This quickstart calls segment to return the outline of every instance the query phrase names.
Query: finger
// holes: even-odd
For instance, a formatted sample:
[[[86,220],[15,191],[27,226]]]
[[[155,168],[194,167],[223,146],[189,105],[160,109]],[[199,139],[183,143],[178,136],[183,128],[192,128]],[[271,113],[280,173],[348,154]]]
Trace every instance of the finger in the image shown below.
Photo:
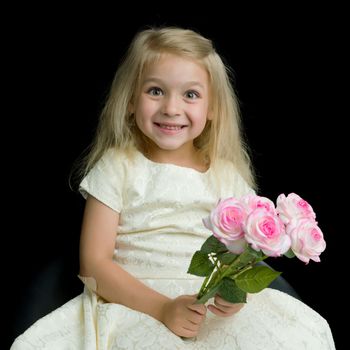
[[[207,309],[205,305],[203,304],[192,304],[188,305],[188,307],[189,309],[198,313],[201,315],[205,315],[207,311]]]
[[[223,305],[221,306],[226,306],[231,307],[233,305],[244,305],[244,303],[232,303],[222,298],[221,296],[217,294],[215,297],[215,301],[219,303],[217,304]]]
[[[231,314],[225,312],[221,310],[213,305],[209,305],[208,307],[209,311],[210,311],[216,315],[219,316],[223,317],[227,317],[231,315]]]
[[[223,310],[239,310],[244,306],[241,304],[222,304],[215,300],[214,299],[214,304],[219,308]]]
[[[197,332],[199,327],[197,327],[199,326],[193,323],[188,321],[183,327],[183,329],[184,329],[191,332]]]
[[[183,328],[181,332],[181,336],[185,338],[189,338],[196,337],[198,333],[198,329],[197,331],[192,331],[188,329],[184,328]]]
[[[197,323],[187,319],[188,320],[185,320],[182,326],[186,329],[191,331],[198,332],[199,329],[201,325],[201,322],[199,322]]]
[[[214,301],[215,306],[217,306],[219,308],[223,310],[228,309],[230,309],[235,306],[233,304],[227,305],[228,304],[223,304],[217,300],[215,298]]]
[[[195,312],[194,312],[187,318],[187,322],[188,321],[192,323],[197,325],[201,324],[204,318],[204,316],[199,314]]]
[[[215,306],[220,309],[224,311],[227,310],[231,309],[236,307],[235,304],[232,304],[222,303],[217,299],[215,297],[214,302]]]
[[[222,305],[216,301],[214,299],[214,303],[216,307],[225,312],[229,312],[234,313],[239,311],[244,305],[245,304],[236,304]]]
[[[216,294],[214,300],[220,304],[224,306],[228,306],[234,304],[230,302],[229,302],[221,297],[220,295]]]
[[[216,305],[225,308],[232,308],[238,311],[239,310],[246,304],[244,303],[233,303],[229,302],[218,296],[216,298],[215,296],[214,302]]]

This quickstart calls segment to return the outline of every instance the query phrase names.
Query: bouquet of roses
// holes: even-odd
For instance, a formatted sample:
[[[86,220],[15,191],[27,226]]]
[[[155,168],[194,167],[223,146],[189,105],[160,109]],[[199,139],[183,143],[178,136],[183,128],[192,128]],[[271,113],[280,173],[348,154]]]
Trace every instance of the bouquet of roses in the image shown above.
[[[310,204],[295,193],[291,193],[287,196],[280,194],[277,199],[276,205],[268,198],[250,194],[238,199],[231,197],[220,201],[203,223],[213,234],[205,241],[200,250],[194,253],[188,270],[189,274],[205,277],[197,297],[199,303],[204,303],[218,293],[229,302],[236,303],[246,302],[246,294],[259,292],[266,287],[281,274],[264,265],[257,265],[257,263],[269,257],[286,256],[290,258],[295,256],[307,264],[310,259],[317,262],[321,261],[319,256],[325,249],[326,245],[323,234],[316,221],[316,216]]]

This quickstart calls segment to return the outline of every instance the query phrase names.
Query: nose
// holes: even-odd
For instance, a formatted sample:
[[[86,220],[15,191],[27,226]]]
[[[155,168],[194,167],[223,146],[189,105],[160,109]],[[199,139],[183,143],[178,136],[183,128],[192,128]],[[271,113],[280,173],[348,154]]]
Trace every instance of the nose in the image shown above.
[[[163,115],[170,117],[172,117],[180,115],[181,105],[180,107],[181,102],[177,95],[167,95],[163,100],[162,111]]]

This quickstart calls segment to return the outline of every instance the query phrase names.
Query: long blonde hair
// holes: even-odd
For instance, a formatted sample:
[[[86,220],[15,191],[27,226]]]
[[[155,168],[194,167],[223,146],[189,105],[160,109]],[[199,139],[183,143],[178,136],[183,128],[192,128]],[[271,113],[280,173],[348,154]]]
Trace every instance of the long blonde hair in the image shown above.
[[[95,137],[83,162],[81,169],[80,176],[85,176],[101,157],[110,148],[121,149],[126,151],[140,147],[140,142],[143,138],[135,123],[133,114],[129,113],[129,106],[138,95],[143,73],[146,67],[165,53],[170,53],[193,59],[207,70],[210,83],[209,106],[212,120],[208,122],[202,133],[194,142],[195,146],[213,166],[219,158],[231,161],[241,175],[251,187],[255,187],[254,173],[251,164],[247,147],[242,138],[239,104],[230,79],[231,70],[224,63],[215,50],[210,40],[191,30],[173,27],[147,29],[137,33],[131,43],[121,64],[116,72],[110,91],[100,117]]]

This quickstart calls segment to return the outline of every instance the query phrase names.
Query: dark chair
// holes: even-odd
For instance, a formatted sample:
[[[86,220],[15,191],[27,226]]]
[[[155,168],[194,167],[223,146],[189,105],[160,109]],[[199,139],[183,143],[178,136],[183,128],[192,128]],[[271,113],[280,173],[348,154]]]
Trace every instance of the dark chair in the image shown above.
[[[77,278],[78,270],[78,262],[72,261],[72,257],[64,256],[55,259],[38,271],[28,285],[23,288],[20,298],[19,298],[11,326],[11,336],[13,339],[22,333],[37,320],[51,312],[79,294],[83,292],[83,283]]]
[[[302,300],[298,293],[296,291],[292,286],[286,279],[281,276],[278,276],[269,286],[269,287],[274,289],[279,290],[288,294],[292,296],[297,299]],[[258,265],[263,265],[271,267],[266,263],[262,261],[263,262],[259,262]]]

